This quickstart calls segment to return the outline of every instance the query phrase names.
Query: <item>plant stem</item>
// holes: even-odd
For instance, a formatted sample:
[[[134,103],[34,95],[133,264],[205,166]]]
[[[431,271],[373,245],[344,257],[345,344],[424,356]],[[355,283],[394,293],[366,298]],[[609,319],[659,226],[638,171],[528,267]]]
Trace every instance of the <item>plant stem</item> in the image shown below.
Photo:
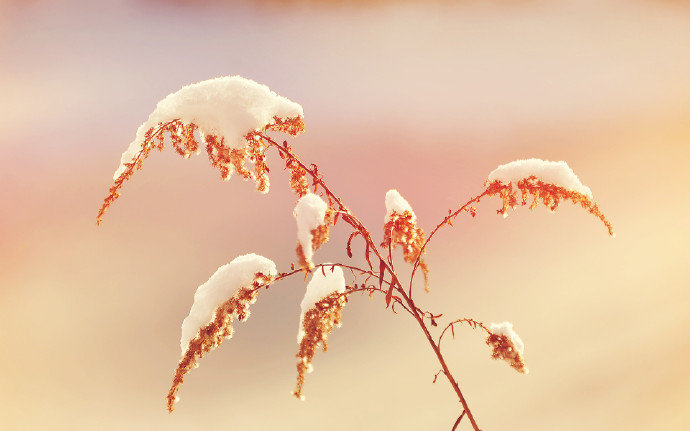
[[[478,426],[461,391],[457,382],[452,375],[438,346],[431,335],[426,325],[417,310],[417,308],[413,302],[406,293],[400,284],[396,288],[406,301],[413,312],[413,315],[424,333],[432,349],[436,355],[445,375],[453,388],[461,403],[465,412],[475,431],[481,431]]]
[[[451,431],[455,431],[460,423],[462,419],[466,413],[466,411],[463,411],[461,415],[458,418],[454,424],[451,430]]]
[[[368,244],[370,249],[380,260],[392,277],[393,288],[398,291],[411,310],[412,314],[422,330],[437,358],[445,375],[453,388],[463,408],[475,431],[481,431],[478,426],[461,391],[457,382],[452,375],[439,348],[438,344],[435,342],[421,316],[415,303],[402,286],[392,264],[392,258],[389,253],[389,259],[385,259],[374,242],[369,231],[357,217],[343,204],[342,200],[329,189],[322,177],[299,160],[288,147],[283,147],[270,138],[262,134],[263,139],[287,157],[292,159],[313,178],[314,183],[318,183],[329,197],[339,206],[339,210],[343,213],[343,220],[357,230]],[[414,273],[418,265],[424,249],[436,231],[472,203],[477,202],[485,195],[487,191],[472,199],[455,212],[450,214],[433,230],[425,243],[421,253],[414,265],[410,282],[410,287],[414,277]],[[385,271],[383,274],[376,277],[385,277]]]
[[[369,233],[364,226],[360,224],[365,240],[370,242],[370,247],[384,264],[389,272],[393,275],[392,280],[395,284],[395,288],[407,303],[420,327],[424,333],[432,349],[436,355],[445,375],[453,388],[467,415],[475,431],[481,431],[476,422],[462,393],[457,382],[452,375],[438,346],[431,335],[418,310],[417,306],[407,293],[399,281],[399,279],[392,268],[385,261],[379,251],[376,247]],[[357,218],[352,218],[358,222]]]

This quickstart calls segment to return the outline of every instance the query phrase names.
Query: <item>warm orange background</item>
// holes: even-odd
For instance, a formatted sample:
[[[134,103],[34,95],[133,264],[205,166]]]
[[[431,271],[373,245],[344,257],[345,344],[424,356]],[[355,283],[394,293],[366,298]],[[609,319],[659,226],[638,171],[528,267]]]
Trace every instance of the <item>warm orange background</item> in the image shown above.
[[[497,200],[484,202],[475,220],[465,217],[439,234],[428,252],[433,293],[419,298],[424,307],[454,317],[471,317],[487,322],[511,321],[524,340],[530,374],[525,376],[490,358],[481,334],[466,328],[444,346],[446,355],[483,430],[686,430],[690,428],[688,249],[690,130],[690,7],[683,1],[604,0],[572,2],[498,0],[486,2],[375,2],[232,3],[64,1],[0,2],[0,430],[256,430],[449,429],[460,410],[446,381],[430,384],[438,364],[411,318],[384,311],[383,299],[354,298],[344,312],[344,326],[333,334],[328,354],[319,354],[306,384],[306,403],[292,399],[299,303],[305,285],[299,277],[274,286],[260,297],[249,322],[237,325],[236,338],[208,356],[188,378],[175,414],[167,415],[163,402],[179,353],[179,325],[189,310],[194,290],[220,265],[247,251],[264,254],[286,270],[294,259],[295,230],[291,212],[294,201],[277,157],[271,157],[273,190],[265,197],[237,178],[223,184],[201,155],[186,162],[170,152],[152,155],[97,230],[94,218],[122,153],[158,100],[185,84],[220,75],[241,73],[304,105],[308,133],[290,141],[306,161],[314,162],[354,212],[379,235],[385,191],[394,186],[410,201],[427,231],[450,209],[480,190],[485,176],[498,165],[524,156],[568,161],[615,225],[618,236],[613,241],[595,218],[567,204],[557,212],[518,210],[505,220],[495,215]],[[316,254],[319,259],[345,261],[345,226],[339,224],[332,241]]]

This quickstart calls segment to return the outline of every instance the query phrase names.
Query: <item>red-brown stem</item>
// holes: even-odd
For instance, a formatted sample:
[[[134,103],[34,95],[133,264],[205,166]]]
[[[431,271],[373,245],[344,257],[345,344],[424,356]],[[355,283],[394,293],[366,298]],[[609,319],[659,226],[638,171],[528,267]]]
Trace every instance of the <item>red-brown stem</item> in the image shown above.
[[[369,245],[370,250],[374,252],[383,264],[385,268],[391,275],[394,287],[408,305],[412,315],[416,320],[435,354],[443,370],[444,374],[453,388],[463,408],[475,431],[480,431],[478,426],[461,391],[457,382],[454,378],[437,344],[431,335],[422,317],[419,313],[417,306],[402,286],[391,264],[382,255],[367,229],[350,211],[342,202],[327,186],[319,175],[300,161],[289,149],[280,145],[270,138],[262,134],[261,137],[285,155],[293,160],[313,178],[314,182],[320,185],[326,194],[338,204],[340,211],[345,215],[341,218],[359,232]],[[472,203],[480,200],[487,193],[485,192],[471,200],[455,212],[446,217],[432,232],[422,248],[423,253],[424,248],[436,231]],[[410,282],[412,284],[412,278],[421,258],[421,251],[419,257],[415,263]]]
[[[330,198],[339,205],[338,209],[345,212],[352,217],[353,217],[349,210],[344,205],[339,197],[335,195],[325,183],[322,178],[311,169],[302,163],[289,149],[282,146],[272,139],[264,134],[258,134],[259,137],[267,142],[272,146],[276,148],[287,157],[289,157],[293,160],[313,178],[314,182],[320,185],[327,195]]]
[[[411,293],[415,273],[419,266],[424,252],[428,244],[439,229],[447,224],[452,224],[451,220],[457,217],[461,212],[465,210],[474,203],[478,203],[482,198],[488,194],[488,190],[486,190],[480,194],[474,197],[460,207],[455,211],[449,214],[432,230],[421,248],[417,258],[413,265],[412,273],[411,273],[409,289]]]
[[[467,416],[475,431],[480,431],[480,430],[470,410],[457,382],[452,375],[438,346],[432,337],[421,317],[418,313],[413,301],[408,297],[403,287],[398,283],[397,289],[408,303],[413,311],[413,315],[424,333],[432,349],[436,355],[444,373],[459,399]]]
[[[490,335],[492,334],[490,330],[481,322],[468,318],[461,318],[463,319],[458,319],[451,322],[444,328],[439,337],[437,343],[440,349],[443,337],[449,328],[452,332],[455,324],[463,323],[467,323],[469,325],[474,329],[478,327],[484,330]],[[454,337],[454,331],[453,334]]]
[[[451,430],[451,431],[455,431],[460,423],[462,419],[466,413],[466,411],[463,411],[461,415],[458,418],[454,424]]]

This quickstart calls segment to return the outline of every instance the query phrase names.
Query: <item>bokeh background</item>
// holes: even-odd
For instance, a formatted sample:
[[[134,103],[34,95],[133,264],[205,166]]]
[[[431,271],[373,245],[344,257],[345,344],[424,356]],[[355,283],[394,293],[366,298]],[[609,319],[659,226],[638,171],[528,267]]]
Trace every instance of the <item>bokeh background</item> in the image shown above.
[[[216,76],[239,74],[256,80],[303,105],[308,132],[290,141],[307,162],[316,162],[330,184],[377,235],[384,214],[383,193],[396,187],[412,204],[427,231],[451,209],[481,190],[484,177],[499,164],[527,156],[568,161],[614,224],[618,235],[613,241],[595,218],[569,204],[552,213],[519,209],[505,220],[495,214],[498,201],[484,201],[476,219],[459,218],[455,228],[442,230],[428,251],[433,293],[418,298],[424,307],[449,317],[471,317],[487,322],[511,321],[524,340],[530,375],[519,375],[504,363],[491,360],[481,334],[465,327],[443,349],[483,430],[686,430],[690,428],[688,247],[690,130],[690,6],[687,2],[649,0],[401,2],[34,1],[0,2],[0,428],[4,430],[168,430],[215,429],[254,430],[450,429],[460,410],[448,383],[431,381],[439,366],[413,320],[384,310],[383,298],[354,297],[344,311],[344,326],[331,337],[329,353],[318,355],[306,386],[306,403],[290,397],[295,377],[296,334],[304,282],[297,276],[262,294],[248,323],[238,325],[234,339],[209,356],[188,377],[175,413],[168,415],[163,402],[179,355],[179,328],[190,307],[194,290],[219,266],[240,254],[255,252],[273,258],[284,271],[295,258],[294,200],[277,157],[272,157],[272,191],[265,197],[237,177],[223,184],[202,155],[185,161],[171,152],[155,153],[127,186],[99,229],[94,218],[123,152],[158,100],[183,85]],[[316,256],[324,261],[344,261],[347,231],[339,224],[331,241]],[[355,262],[361,264],[361,250],[355,248]]]

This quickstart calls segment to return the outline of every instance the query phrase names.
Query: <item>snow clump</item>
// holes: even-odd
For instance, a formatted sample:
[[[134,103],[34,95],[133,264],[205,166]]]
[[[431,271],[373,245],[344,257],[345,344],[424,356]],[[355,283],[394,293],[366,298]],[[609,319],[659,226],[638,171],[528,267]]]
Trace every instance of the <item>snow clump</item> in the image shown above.
[[[390,221],[395,213],[401,216],[407,211],[411,216],[410,222],[415,223],[416,221],[416,216],[411,206],[406,199],[403,198],[397,190],[391,189],[386,193],[385,198],[386,214],[384,223]]]
[[[285,119],[303,117],[303,110],[302,106],[270,90],[267,86],[239,76],[226,76],[207,80],[185,86],[161,100],[145,122],[138,128],[135,139],[123,154],[120,165],[112,178],[116,181],[127,168],[126,164],[131,163],[142,150],[147,131],[161,123],[177,120],[196,124],[201,132],[208,135],[214,135],[224,138],[224,147],[232,149],[241,149],[246,146],[245,135],[254,130],[261,130],[266,126],[274,123],[274,118]]]
[[[293,212],[297,225],[297,238],[302,250],[303,256],[306,261],[311,263],[314,251],[313,246],[314,231],[321,226],[326,224],[326,217],[328,209],[328,204],[320,197],[312,193],[307,193],[298,200]]]
[[[586,196],[592,200],[592,193],[589,187],[583,185],[577,176],[565,161],[549,161],[534,158],[530,159],[518,160],[499,166],[488,175],[488,183],[498,181],[505,185],[512,183],[515,187],[520,180],[533,176],[546,183],[553,184]]]
[[[314,272],[311,280],[307,285],[305,294],[300,305],[301,311],[300,322],[298,336],[298,343],[300,343],[305,334],[303,327],[304,318],[307,312],[315,307],[317,303],[334,293],[345,293],[346,285],[343,270],[337,266],[328,267],[329,264],[324,264],[321,268]]]
[[[251,253],[235,258],[229,263],[222,266],[204,283],[198,287],[194,296],[194,301],[189,313],[182,323],[180,344],[183,355],[187,349],[190,341],[198,334],[200,329],[210,323],[213,319],[216,308],[233,296],[238,290],[244,287],[250,287],[255,280],[257,273],[265,276],[276,277],[277,271],[275,263],[269,259],[256,254]]]

